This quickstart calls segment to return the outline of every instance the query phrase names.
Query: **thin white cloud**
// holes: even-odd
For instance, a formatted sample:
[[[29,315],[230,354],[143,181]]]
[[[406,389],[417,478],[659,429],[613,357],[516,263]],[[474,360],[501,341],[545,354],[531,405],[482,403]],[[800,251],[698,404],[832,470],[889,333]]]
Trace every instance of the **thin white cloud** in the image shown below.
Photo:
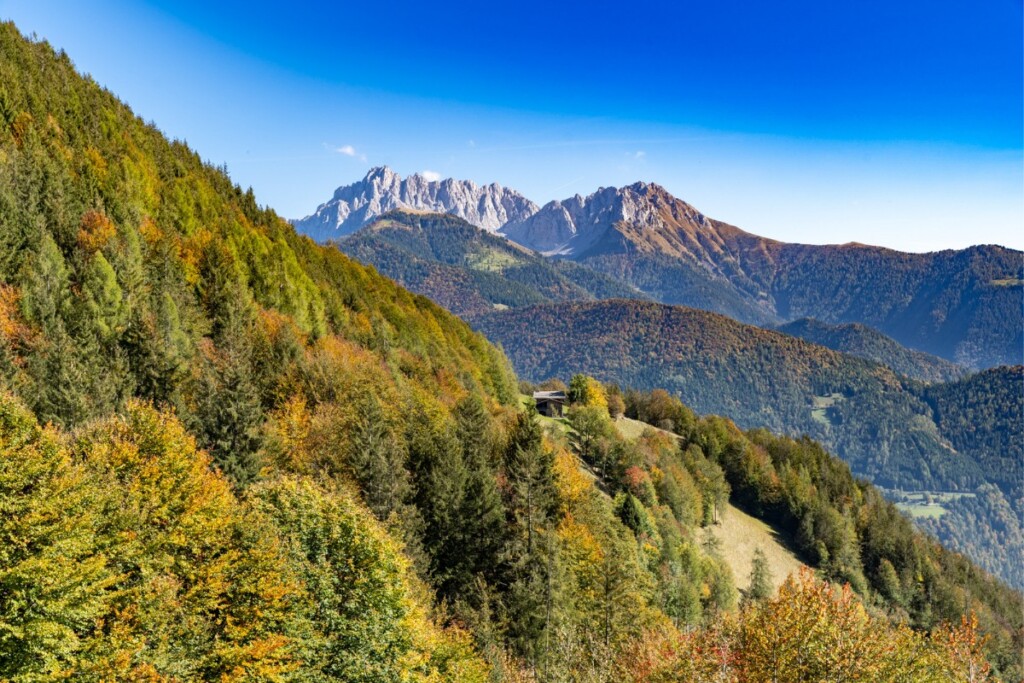
[[[642,150],[637,150],[633,156],[633,157],[638,160],[645,158],[646,154],[646,152]]]
[[[430,182],[435,182],[441,180],[441,174],[435,171],[429,170],[420,171],[420,175],[426,180]]]
[[[344,156],[355,157],[357,156],[357,152],[355,148],[351,145],[344,145],[344,146],[336,148],[336,151]]]

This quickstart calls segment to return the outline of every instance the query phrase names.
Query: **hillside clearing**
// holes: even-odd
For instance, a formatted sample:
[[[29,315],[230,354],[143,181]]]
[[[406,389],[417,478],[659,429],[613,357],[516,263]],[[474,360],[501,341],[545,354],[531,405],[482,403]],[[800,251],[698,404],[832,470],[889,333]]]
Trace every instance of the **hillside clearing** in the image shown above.
[[[721,544],[721,553],[733,574],[737,588],[744,590],[748,587],[753,558],[756,550],[760,548],[765,554],[771,574],[773,588],[777,590],[787,577],[804,565],[770,525],[746,513],[728,502],[720,517],[719,523],[709,528]],[[637,439],[648,429],[675,435],[642,422],[621,416],[614,423],[622,436],[628,439]]]
[[[777,589],[789,575],[805,565],[783,542],[776,531],[769,525],[729,503],[721,514],[719,523],[710,527],[714,535],[721,541],[721,554],[733,573],[737,588],[744,590],[748,587],[753,558],[757,548],[761,548],[767,559],[772,581],[773,588]]]

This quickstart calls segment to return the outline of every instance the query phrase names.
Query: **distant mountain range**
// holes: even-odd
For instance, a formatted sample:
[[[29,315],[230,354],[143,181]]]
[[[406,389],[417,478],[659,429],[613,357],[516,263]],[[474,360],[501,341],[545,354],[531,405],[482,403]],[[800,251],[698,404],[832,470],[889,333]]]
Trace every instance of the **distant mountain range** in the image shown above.
[[[638,183],[621,189],[604,188],[587,197],[550,203],[526,219],[504,225],[502,233],[525,246],[560,255],[617,278],[659,300],[723,313],[740,321],[764,325],[808,317],[831,323],[861,323],[871,326],[911,348],[931,353],[961,364],[979,368],[1024,361],[1024,316],[1021,304],[1024,264],[1022,253],[993,245],[914,255],[856,244],[825,246],[788,244],[756,236],[708,217],[655,184]]]
[[[722,313],[739,321],[774,327],[805,317],[831,324],[862,323],[905,345],[974,369],[1024,362],[1024,315],[1021,304],[1024,287],[1024,254],[998,246],[980,246],[918,255],[856,244],[822,246],[790,244],[763,238],[710,218],[655,184],[638,183],[622,188],[602,188],[592,194],[549,203],[539,208],[520,194],[497,185],[479,187],[468,181],[429,181],[414,175],[404,181],[387,168],[373,169],[361,182],[341,188],[311,216],[294,222],[297,228],[322,241],[346,236],[394,207],[453,214],[484,230],[498,233],[555,261],[572,261],[616,280],[626,289],[650,299]]]
[[[484,230],[495,231],[508,222],[521,220],[538,211],[538,206],[515,191],[496,184],[478,186],[471,181],[450,179],[431,181],[418,173],[403,179],[388,167],[378,167],[370,170],[362,181],[338,188],[331,199],[318,207],[314,213],[292,223],[300,231],[321,242],[340,238],[352,233],[388,211],[399,208],[457,215]]]

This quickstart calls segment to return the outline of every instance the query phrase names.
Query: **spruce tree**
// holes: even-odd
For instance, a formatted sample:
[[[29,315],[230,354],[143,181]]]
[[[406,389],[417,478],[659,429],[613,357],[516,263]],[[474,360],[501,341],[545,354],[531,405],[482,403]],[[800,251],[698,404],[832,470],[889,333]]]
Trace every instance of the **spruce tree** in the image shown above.
[[[551,578],[555,568],[555,547],[549,541],[557,500],[552,467],[552,456],[544,447],[535,409],[529,408],[518,415],[510,433],[504,459],[507,488],[507,515],[510,531],[504,554],[507,574],[504,579],[509,585],[505,606],[510,630],[509,637],[518,652],[535,666],[543,660],[545,638],[550,620],[547,597],[550,592]]]
[[[749,585],[744,597],[744,602],[760,602],[772,596],[772,577],[767,559],[762,549],[759,547],[755,549],[749,581]]]
[[[478,396],[470,395],[458,404],[455,411],[456,425],[466,472],[465,488],[460,515],[462,523],[460,538],[464,553],[461,570],[456,578],[460,591],[466,590],[478,574],[492,579],[495,573],[495,560],[504,544],[505,528],[505,512],[496,482],[494,463],[494,440],[491,420],[482,401]]]
[[[359,485],[366,503],[377,518],[383,521],[400,508],[408,492],[409,484],[408,472],[404,468],[406,450],[404,441],[400,438],[376,396],[368,394],[366,400],[360,403],[358,415],[351,433],[351,452],[349,465],[353,475]]]
[[[101,344],[109,344],[121,333],[125,320],[123,298],[123,292],[118,284],[115,272],[102,253],[98,252],[90,258],[86,267],[81,286],[82,298],[83,328],[87,328]]]

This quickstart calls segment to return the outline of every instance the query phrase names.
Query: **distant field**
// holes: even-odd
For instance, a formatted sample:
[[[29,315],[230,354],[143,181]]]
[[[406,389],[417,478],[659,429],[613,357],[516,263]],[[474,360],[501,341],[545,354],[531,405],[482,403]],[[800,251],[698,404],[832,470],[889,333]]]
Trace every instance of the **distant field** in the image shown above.
[[[465,260],[468,267],[474,270],[501,273],[505,268],[517,265],[518,261],[514,255],[502,252],[492,249],[488,249],[479,253],[467,254]]]
[[[843,395],[836,393],[825,396],[812,396],[812,419],[820,423],[831,425],[832,423],[827,413],[828,408],[832,407],[838,400],[843,400]]]
[[[931,491],[898,491],[883,489],[886,496],[896,504],[897,508],[915,518],[939,518],[947,512],[945,504],[963,497],[974,497],[975,493]]]

